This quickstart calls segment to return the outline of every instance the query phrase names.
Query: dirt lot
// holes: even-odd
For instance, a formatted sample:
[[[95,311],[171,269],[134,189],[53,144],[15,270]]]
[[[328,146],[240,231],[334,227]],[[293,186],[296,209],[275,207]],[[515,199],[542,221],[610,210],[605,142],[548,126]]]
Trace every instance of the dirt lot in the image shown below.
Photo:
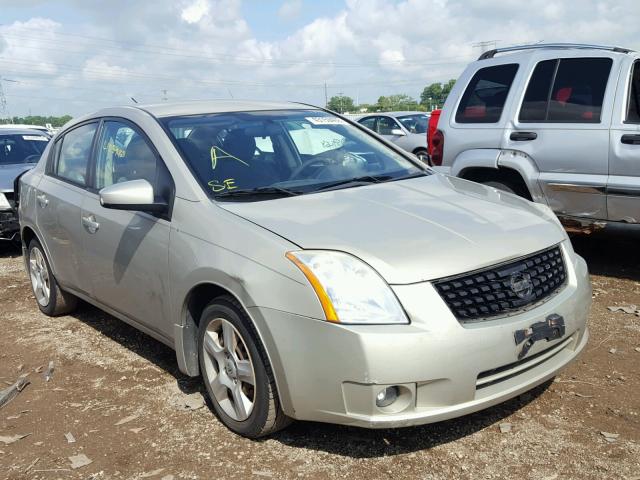
[[[218,422],[209,406],[193,409],[185,407],[201,394],[199,382],[179,374],[172,350],[102,312],[84,304],[74,315],[51,320],[38,312],[17,251],[0,247],[0,390],[26,372],[31,384],[0,412],[0,479],[88,479],[329,478],[439,478],[640,479],[640,316],[607,310],[607,306],[640,304],[640,231],[621,229],[574,240],[577,250],[590,264],[595,298],[590,320],[592,338],[584,355],[552,382],[498,407],[456,420],[410,429],[376,431],[300,422],[272,438],[253,442],[232,434]],[[85,454],[93,463],[71,470],[70,456]],[[56,365],[52,380],[46,383],[42,374],[51,360]],[[29,436],[5,445],[1,438],[25,434]],[[510,423],[511,431],[501,432],[500,424]],[[76,441],[70,444],[64,434],[71,433]],[[602,431],[620,436],[608,440]]]

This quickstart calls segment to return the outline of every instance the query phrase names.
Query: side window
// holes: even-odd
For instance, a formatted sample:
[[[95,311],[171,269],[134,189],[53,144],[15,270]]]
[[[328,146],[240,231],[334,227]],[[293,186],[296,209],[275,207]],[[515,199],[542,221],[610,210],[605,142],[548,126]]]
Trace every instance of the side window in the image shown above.
[[[147,180],[154,188],[156,196],[164,197],[167,201],[171,185],[170,176],[165,166],[152,149],[145,138],[134,128],[127,123],[109,120],[104,122],[102,131],[98,145],[95,176],[95,186],[98,190],[111,185],[128,181],[142,179]]]
[[[359,123],[364,126],[370,129],[370,130],[374,130],[376,117],[368,117],[368,118],[361,120]]]
[[[377,132],[381,135],[392,135],[392,130],[401,128],[397,124],[395,120],[389,117],[379,117],[377,127]]]
[[[83,186],[87,186],[87,169],[91,152],[92,143],[97,127],[97,123],[91,123],[76,128],[66,133],[61,141],[60,152],[57,158],[54,170],[55,175],[76,184]]]
[[[507,64],[483,68],[475,73],[463,95],[457,110],[455,119],[457,123],[495,123],[499,121],[513,81],[518,69],[518,64]]]
[[[538,63],[527,88],[519,117],[520,122],[579,123],[600,123],[602,107],[606,88],[612,64],[612,60],[608,58],[567,58],[556,60],[550,60]]]
[[[640,62],[636,62],[633,67],[630,82],[630,86],[627,111],[626,122],[636,124],[640,123]]]
[[[547,109],[551,84],[556,70],[557,60],[547,60],[538,63],[534,70],[528,85],[520,112],[519,117],[519,122],[542,122],[546,120],[547,116]]]

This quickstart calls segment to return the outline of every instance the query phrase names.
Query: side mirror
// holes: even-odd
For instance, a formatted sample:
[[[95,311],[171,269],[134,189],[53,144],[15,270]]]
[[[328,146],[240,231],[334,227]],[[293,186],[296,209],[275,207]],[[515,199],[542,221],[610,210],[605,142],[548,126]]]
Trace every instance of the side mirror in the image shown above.
[[[402,129],[396,128],[391,130],[391,135],[398,136],[406,136],[406,134]]]
[[[104,188],[99,191],[100,203],[105,208],[124,210],[141,211],[157,213],[161,213],[166,211],[168,206],[165,202],[156,202],[152,185],[147,180],[141,179],[118,183]]]

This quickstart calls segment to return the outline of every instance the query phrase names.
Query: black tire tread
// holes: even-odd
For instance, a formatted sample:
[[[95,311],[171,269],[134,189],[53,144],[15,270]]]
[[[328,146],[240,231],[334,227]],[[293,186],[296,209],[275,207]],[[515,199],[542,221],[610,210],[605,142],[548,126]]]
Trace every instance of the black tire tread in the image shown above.
[[[214,299],[209,305],[220,304],[225,304],[237,312],[252,336],[255,344],[265,368],[268,380],[268,413],[265,422],[255,434],[251,435],[252,439],[270,435],[285,428],[293,422],[293,419],[285,415],[281,408],[274,375],[273,371],[264,347],[253,322],[248,316],[241,304],[233,297],[229,295],[223,295]]]

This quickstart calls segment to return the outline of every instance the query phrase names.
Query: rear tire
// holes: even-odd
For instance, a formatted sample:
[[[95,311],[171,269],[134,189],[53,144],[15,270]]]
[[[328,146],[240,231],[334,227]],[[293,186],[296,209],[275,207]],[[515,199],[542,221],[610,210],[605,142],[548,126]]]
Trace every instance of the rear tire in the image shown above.
[[[416,157],[425,164],[431,166],[430,158],[427,150],[425,149],[418,149],[413,152]]]
[[[203,381],[216,413],[221,422],[231,430],[247,438],[257,438],[269,435],[288,426],[293,421],[283,413],[277,392],[274,376],[265,351],[250,319],[236,300],[228,295],[214,299],[204,310],[200,319],[198,340],[199,362]]]
[[[27,257],[28,272],[31,281],[32,289],[39,308],[43,313],[49,316],[60,316],[71,312],[76,308],[78,299],[73,295],[62,290],[59,286],[52,272],[45,252],[41,245],[37,239],[33,239],[30,243],[28,248]]]
[[[487,186],[495,188],[512,194],[519,195],[516,191],[515,187],[509,183],[495,180],[491,180],[482,182],[481,183]]]

